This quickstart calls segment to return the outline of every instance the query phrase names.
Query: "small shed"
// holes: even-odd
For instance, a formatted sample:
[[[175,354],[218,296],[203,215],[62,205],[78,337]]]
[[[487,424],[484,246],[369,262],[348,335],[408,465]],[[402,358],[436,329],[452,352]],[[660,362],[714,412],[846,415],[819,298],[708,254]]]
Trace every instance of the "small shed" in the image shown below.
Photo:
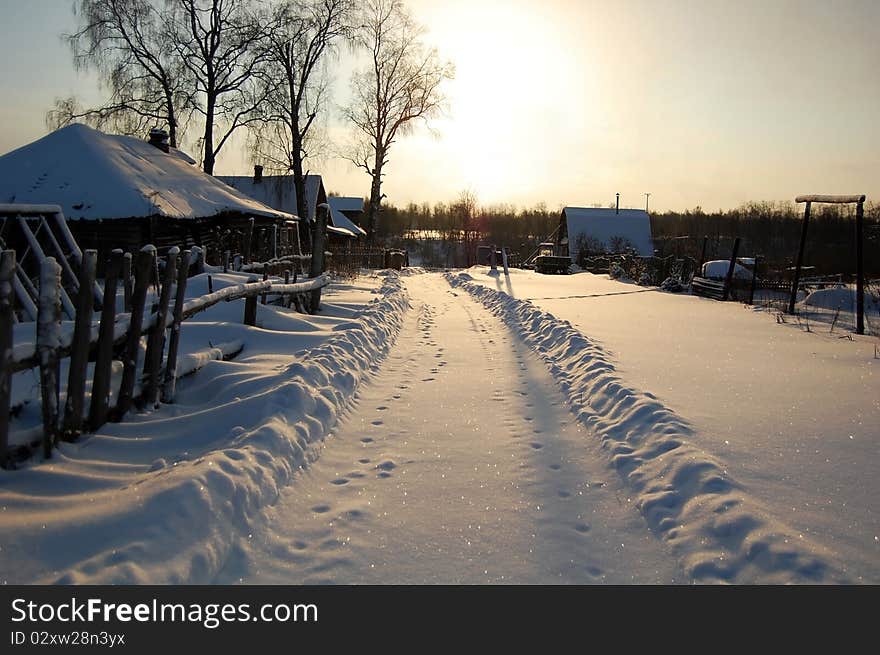
[[[650,256],[654,255],[650,219],[647,211],[635,209],[595,208],[567,207],[562,212],[556,238],[557,254],[567,254],[576,262],[578,258],[579,250],[588,242],[594,250],[613,252],[628,247],[634,248],[637,254],[643,256]]]
[[[255,164],[253,176],[217,176],[218,179],[245,195],[273,208],[289,214],[298,215],[298,205],[293,175],[263,175],[263,167]],[[312,224],[315,218],[318,206],[328,200],[321,175],[305,175],[306,216],[300,217],[306,220],[301,224],[299,237],[303,247],[308,251],[311,246],[311,234],[308,226]]]
[[[152,243],[159,248],[200,246],[207,249],[209,257],[218,263],[220,251],[226,249],[240,250],[240,237],[253,225],[261,234],[275,234],[295,224],[296,217],[250,198],[203,172],[192,158],[153,135],[150,141],[133,137],[106,134],[79,123],[55,131],[40,139],[0,157],[0,203],[22,203],[60,206],[71,232],[82,249],[97,249],[102,262],[114,247],[130,251]],[[295,243],[289,242],[288,248],[298,250]]]
[[[328,203],[331,209],[331,214],[334,219],[334,225],[338,219],[341,227],[348,227],[347,223],[350,223],[357,227],[357,234],[365,237],[366,233],[360,226],[363,218],[364,208],[364,199],[359,197],[348,197],[332,196],[328,198]]]

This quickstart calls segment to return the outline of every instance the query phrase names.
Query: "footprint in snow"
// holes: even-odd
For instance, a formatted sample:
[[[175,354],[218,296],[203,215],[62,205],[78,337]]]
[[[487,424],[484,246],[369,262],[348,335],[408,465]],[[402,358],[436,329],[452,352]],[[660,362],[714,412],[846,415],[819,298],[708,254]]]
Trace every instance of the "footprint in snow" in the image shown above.
[[[379,419],[378,419],[371,422],[373,426],[379,426],[383,425],[383,421]]]
[[[557,471],[558,471],[561,469],[561,465],[559,464],[553,464],[548,467],[552,470]]]
[[[361,464],[366,464],[370,463],[371,460],[368,458],[362,458],[357,461]]]
[[[369,437],[365,437],[360,440],[360,441],[365,444],[371,443],[375,440]]]
[[[579,523],[575,525],[575,530],[580,533],[584,534],[590,531],[590,526],[584,523]]]
[[[530,444],[533,449],[538,450],[542,448],[543,448],[543,444],[538,442],[533,442]]]
[[[311,511],[315,513],[320,514],[328,512],[332,508],[328,505],[317,505],[313,507],[312,506]]]
[[[348,484],[350,480],[346,478],[342,477],[344,478],[338,478],[331,481],[331,483],[335,485],[340,486]]]
[[[376,466],[376,468],[385,471],[390,471],[396,468],[398,466],[391,460],[385,460]]]

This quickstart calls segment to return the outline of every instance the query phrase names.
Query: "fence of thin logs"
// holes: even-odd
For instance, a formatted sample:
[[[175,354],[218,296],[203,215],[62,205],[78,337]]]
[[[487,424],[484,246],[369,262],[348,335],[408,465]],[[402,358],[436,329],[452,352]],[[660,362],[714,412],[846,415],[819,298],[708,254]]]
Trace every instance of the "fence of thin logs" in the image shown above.
[[[94,299],[92,292],[96,273],[97,253],[93,250],[84,251],[75,301],[76,313],[72,335],[62,333],[61,312],[61,268],[54,258],[46,258],[41,267],[35,347],[27,353],[13,347],[15,250],[0,252],[0,466],[7,469],[12,464],[8,445],[12,375],[18,372],[39,367],[43,431],[42,452],[47,459],[58,441],[74,441],[83,431],[94,431],[109,421],[119,422],[132,406],[151,408],[174,401],[181,323],[220,302],[245,298],[243,323],[255,326],[258,296],[264,305],[270,295],[287,308],[294,304],[299,311],[315,312],[320,302],[320,290],[330,282],[329,275],[317,275],[300,283],[290,282],[290,270],[276,271],[284,274],[284,284],[270,280],[270,265],[262,266],[262,279],[255,277],[246,282],[213,292],[187,301],[185,297],[191,251],[172,248],[167,254],[160,274],[155,247],[147,245],[132,257],[114,249],[107,264],[99,325],[93,323]],[[111,371],[114,358],[123,361],[122,377],[115,406],[110,406]],[[68,381],[64,406],[60,407],[59,365],[63,358],[70,358]],[[153,278],[159,279],[157,305],[145,316],[148,286]],[[146,335],[146,347],[139,396],[135,396],[140,340]],[[85,408],[86,375],[89,361],[95,361],[89,409]],[[122,283],[128,312],[116,316],[117,287]],[[133,272],[133,288],[125,270]]]

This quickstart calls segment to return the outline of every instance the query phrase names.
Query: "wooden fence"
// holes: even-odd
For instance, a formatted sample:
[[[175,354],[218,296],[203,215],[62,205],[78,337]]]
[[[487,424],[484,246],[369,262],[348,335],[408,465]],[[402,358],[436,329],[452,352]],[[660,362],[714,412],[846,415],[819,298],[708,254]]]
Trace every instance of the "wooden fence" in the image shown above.
[[[43,436],[42,449],[47,459],[58,440],[73,441],[84,431],[94,431],[108,421],[120,421],[134,404],[143,409],[174,401],[181,323],[220,302],[246,299],[243,320],[245,325],[255,325],[259,296],[265,305],[271,295],[284,306],[295,305],[299,311],[314,312],[320,300],[320,290],[331,281],[325,274],[298,282],[289,269],[284,271],[284,283],[270,280],[270,265],[261,265],[262,279],[255,277],[247,282],[213,292],[209,281],[209,294],[186,301],[185,296],[191,251],[172,248],[164,258],[164,266],[160,276],[156,248],[146,245],[134,258],[114,249],[107,263],[99,325],[93,323],[94,297],[97,251],[85,250],[78,275],[78,291],[73,299],[76,309],[72,334],[62,332],[61,311],[61,266],[50,256],[41,265],[35,341],[33,348],[13,348],[15,250],[0,252],[0,466],[7,468],[12,464],[8,445],[12,375],[19,372],[38,367],[41,387]],[[115,406],[109,406],[112,363],[115,358],[123,363],[122,377]],[[70,361],[64,408],[59,407],[59,363],[66,357]],[[85,412],[85,390],[88,361],[95,361],[90,404]],[[159,300],[145,316],[147,293],[151,280],[157,280]],[[115,301],[119,284],[123,285],[127,313],[117,315]],[[140,342],[146,336],[146,353],[140,376],[137,365]],[[135,386],[139,376],[141,381],[140,393],[135,396]]]

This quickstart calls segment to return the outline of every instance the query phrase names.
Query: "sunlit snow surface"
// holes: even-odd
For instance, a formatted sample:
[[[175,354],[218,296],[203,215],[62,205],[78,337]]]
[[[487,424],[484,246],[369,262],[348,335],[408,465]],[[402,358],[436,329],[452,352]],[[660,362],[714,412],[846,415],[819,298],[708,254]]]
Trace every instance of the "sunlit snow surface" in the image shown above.
[[[310,317],[260,305],[257,329],[241,326],[242,302],[222,303],[182,330],[186,353],[239,340],[245,348],[234,361],[213,361],[180,384],[177,403],[134,417],[61,450],[49,463],[34,459],[24,470],[0,473],[0,579],[9,582],[262,583],[746,583],[879,582],[876,501],[878,389],[872,339],[810,333],[739,305],[664,293],[591,275],[549,276],[514,270],[508,278],[477,267],[464,273],[383,275],[328,288],[324,313]]]

